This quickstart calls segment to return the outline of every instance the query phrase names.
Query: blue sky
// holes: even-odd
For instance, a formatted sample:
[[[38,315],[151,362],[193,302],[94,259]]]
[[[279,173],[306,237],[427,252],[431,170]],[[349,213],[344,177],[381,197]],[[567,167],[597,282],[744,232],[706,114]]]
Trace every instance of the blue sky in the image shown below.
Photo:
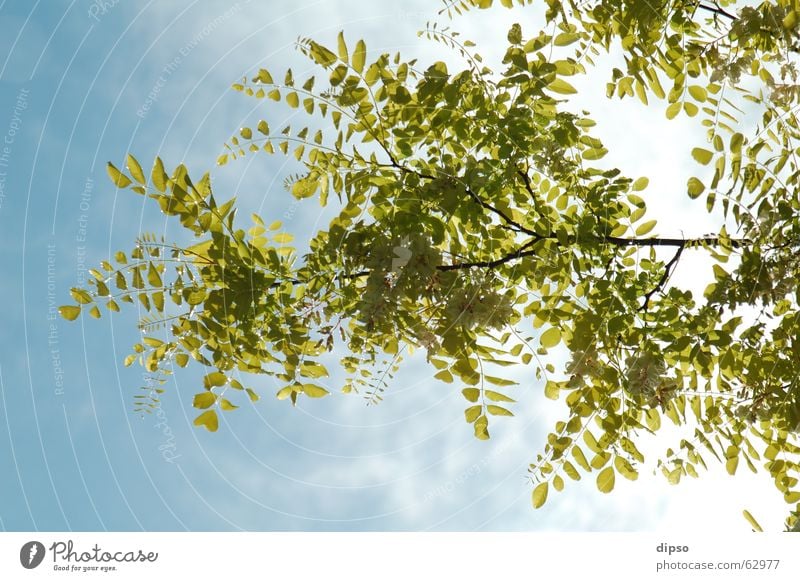
[[[592,477],[571,485],[539,511],[532,510],[526,471],[561,408],[544,399],[530,369],[513,371],[520,384],[516,419],[495,423],[491,442],[476,441],[463,420],[463,399],[456,388],[435,381],[422,356],[410,359],[395,379],[383,405],[367,408],[359,397],[337,395],[292,407],[271,397],[277,387],[260,378],[254,384],[264,399],[228,415],[216,435],[193,428],[190,403],[203,370],[189,367],[169,382],[158,414],[141,418],[132,412],[134,395],[145,380],[141,368],[120,365],[138,336],[135,311],[72,323],[52,317],[52,307],[69,302],[69,289],[85,279],[85,270],[119,249],[130,249],[138,232],[183,235],[155,208],[130,192],[116,192],[105,175],[106,160],[121,166],[128,151],[148,165],[157,154],[170,167],[185,162],[194,176],[212,169],[216,192],[239,197],[243,217],[257,211],[267,220],[281,219],[301,241],[324,219],[314,199],[295,204],[280,184],[296,168],[281,157],[255,156],[214,169],[224,141],[240,126],[264,116],[279,125],[291,112],[232,92],[230,84],[262,66],[281,71],[290,65],[300,78],[312,67],[292,46],[297,36],[312,36],[329,45],[342,28],[351,44],[364,37],[370,50],[458,62],[438,45],[417,38],[416,32],[435,17],[436,4],[417,0],[405,3],[311,0],[227,3],[102,1],[0,2],[0,198],[2,324],[0,330],[0,530],[650,530],[746,528],[740,509],[749,508],[774,527],[783,519],[782,501],[774,502],[765,479],[712,475],[676,488],[645,474],[638,484],[622,482],[611,496],[596,493]],[[655,128],[660,121],[644,112],[618,136],[621,111],[603,103],[594,107],[605,140],[640,139],[638,148],[623,150],[612,160],[638,174],[661,179],[662,192],[681,182],[665,167],[690,168],[688,154],[668,144],[681,143],[686,127]],[[497,62],[510,23],[519,20],[532,33],[538,13],[498,10],[472,14],[452,24],[477,42],[488,62]],[[704,218],[688,220],[681,204],[657,196],[651,203],[667,229],[708,231]],[[595,106],[604,89],[596,77],[583,82],[596,93],[586,101]],[[335,392],[342,375],[334,372],[329,387]]]

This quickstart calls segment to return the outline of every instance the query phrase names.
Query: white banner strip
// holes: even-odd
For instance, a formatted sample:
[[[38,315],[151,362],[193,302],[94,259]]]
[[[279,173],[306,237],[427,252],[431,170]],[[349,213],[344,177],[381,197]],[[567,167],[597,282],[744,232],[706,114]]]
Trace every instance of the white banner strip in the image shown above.
[[[397,581],[415,579],[498,581],[547,578],[636,580],[659,579],[745,579],[796,580],[800,574],[798,554],[800,534],[753,534],[733,537],[720,535],[605,533],[558,534],[540,533],[1,533],[0,538],[0,579],[14,580],[63,578],[122,580],[161,579],[239,580],[250,579],[331,579]]]

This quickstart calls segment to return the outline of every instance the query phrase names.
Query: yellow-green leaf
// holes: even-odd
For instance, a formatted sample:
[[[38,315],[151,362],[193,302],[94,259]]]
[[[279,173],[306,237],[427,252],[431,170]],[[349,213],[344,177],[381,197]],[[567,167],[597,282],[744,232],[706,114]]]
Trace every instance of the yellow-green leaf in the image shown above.
[[[656,226],[657,220],[650,220],[639,225],[636,229],[635,234],[638,236],[642,236],[648,234]]]
[[[156,266],[151,262],[148,269],[148,281],[152,287],[156,287],[157,288],[162,286],[162,280],[160,275]]]
[[[340,31],[337,38],[338,50],[339,59],[346,64],[349,60],[348,52],[343,32]]]
[[[218,418],[217,414],[215,410],[209,410],[199,415],[194,421],[193,424],[196,426],[201,426],[205,427],[208,431],[213,432],[217,431],[218,427]]]
[[[356,45],[355,51],[352,56],[352,66],[355,71],[360,74],[363,70],[365,64],[366,58],[366,46],[363,40],[359,40]]]
[[[88,304],[93,302],[91,295],[87,291],[80,289],[76,288],[72,288],[70,292],[71,296],[80,304]]]
[[[597,477],[596,483],[599,491],[605,493],[609,493],[613,490],[615,483],[615,472],[613,466],[609,466],[602,470],[601,470]]]
[[[207,389],[224,385],[227,383],[227,379],[225,375],[220,372],[216,371],[206,375],[203,380],[204,386]]]
[[[647,187],[649,183],[649,179],[646,177],[641,177],[634,181],[631,187],[632,191],[642,191]]]
[[[473,403],[478,401],[480,394],[480,390],[477,388],[466,388],[462,390],[462,393],[467,400]],[[480,406],[476,406],[474,407],[480,408]]]
[[[540,342],[542,346],[546,348],[550,348],[554,347],[560,343],[561,339],[561,334],[560,330],[556,327],[551,327],[540,336]]]
[[[589,472],[592,470],[581,448],[575,445],[572,449],[572,454],[577,463],[585,470]]]
[[[637,472],[627,459],[620,456],[616,456],[614,460],[614,465],[619,473],[624,477],[630,480],[634,481],[638,479],[638,474]]]
[[[140,184],[145,185],[146,181],[143,171],[140,165],[136,159],[132,155],[128,154],[126,160],[126,164],[129,171],[132,177]]]
[[[475,420],[474,427],[474,433],[476,438],[482,440],[486,440],[490,438],[488,430],[488,419],[484,414]]]
[[[547,499],[548,491],[548,482],[544,481],[535,487],[532,493],[532,501],[533,507],[537,509],[544,505]]]
[[[492,401],[500,402],[504,402],[515,403],[515,400],[501,393],[495,391],[489,390],[485,390],[484,394],[485,394],[486,398]]]
[[[162,160],[160,158],[156,157],[151,174],[151,182],[159,192],[164,193],[166,190],[168,178],[164,168]]]
[[[703,165],[707,165],[711,160],[713,156],[712,152],[708,150],[701,148],[692,148],[692,156],[695,160]]]
[[[598,160],[605,156],[608,151],[607,149],[601,147],[599,148],[593,148],[585,150],[582,154],[582,158],[589,161]]]
[[[499,416],[513,416],[514,414],[509,410],[500,406],[494,405],[487,405],[487,410],[489,414]]]
[[[202,393],[196,394],[193,399],[193,407],[200,409],[205,409],[211,407],[215,403],[217,399],[217,395],[209,391],[207,391]]]
[[[435,373],[434,378],[438,379],[447,383],[452,383],[453,377],[449,370],[445,369]]]
[[[274,242],[278,244],[284,244],[289,243],[293,241],[293,235],[288,233],[277,233],[273,238]]]
[[[556,93],[563,94],[574,94],[578,91],[569,83],[558,77],[548,85],[548,89]]]
[[[667,119],[672,119],[677,116],[681,109],[681,102],[676,102],[671,104],[667,107],[665,111]]]
[[[476,421],[480,415],[482,410],[482,406],[478,405],[469,407],[465,411],[465,418],[468,423],[472,423]]]
[[[329,391],[319,386],[311,384],[303,384],[303,393],[309,397],[314,398],[320,398],[325,396],[329,394]]]
[[[748,510],[743,510],[743,515],[756,532],[764,532],[760,525]]]
[[[132,183],[130,179],[119,171],[110,161],[107,165],[107,171],[110,177],[112,182],[119,188],[124,188]]]
[[[236,409],[240,407],[233,404],[228,400],[224,398],[220,398],[220,406],[222,410],[228,411]]]
[[[687,184],[687,190],[688,194],[691,199],[695,199],[701,195],[705,189],[704,185],[698,178],[694,177],[690,177]]]
[[[704,102],[707,98],[707,93],[706,89],[698,85],[693,85],[688,87],[688,92],[693,98],[699,102]]]

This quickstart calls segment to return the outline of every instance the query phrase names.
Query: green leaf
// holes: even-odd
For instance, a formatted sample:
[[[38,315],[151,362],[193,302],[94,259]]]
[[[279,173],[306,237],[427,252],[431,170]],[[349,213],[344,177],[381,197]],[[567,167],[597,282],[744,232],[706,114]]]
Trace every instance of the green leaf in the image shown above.
[[[461,391],[463,395],[469,402],[477,402],[480,396],[480,390],[477,388],[466,388]],[[480,410],[480,406],[475,406],[478,407]]]
[[[286,101],[289,106],[296,109],[299,105],[299,98],[297,92],[291,92],[286,95]]]
[[[561,94],[574,94],[578,91],[569,83],[558,77],[548,85],[548,89],[556,93]]]
[[[532,503],[534,508],[537,509],[544,505],[547,499],[548,491],[548,482],[545,481],[537,485],[534,489],[532,493]]]
[[[328,377],[329,373],[325,366],[319,363],[311,361],[305,361],[300,365],[299,373],[301,376],[315,379],[323,377]]]
[[[70,292],[71,296],[80,304],[89,304],[93,302],[91,295],[87,291],[80,289],[76,288],[72,288]]]
[[[346,64],[349,60],[349,57],[343,31],[340,31],[337,38],[338,52],[339,59]]]
[[[224,410],[225,411],[229,411],[237,409],[240,407],[233,404],[228,400],[224,398],[220,398],[219,403],[220,401],[220,408]]]
[[[665,111],[667,119],[672,119],[676,117],[681,110],[682,106],[680,102],[676,102],[671,104],[667,107]]]
[[[207,389],[211,389],[213,387],[224,386],[227,382],[227,377],[221,372],[216,371],[206,375],[203,380],[204,387]]]
[[[265,69],[260,69],[257,77],[258,81],[264,84],[274,84],[274,81],[269,71]]]
[[[600,471],[597,477],[596,482],[598,490],[603,493],[609,493],[613,490],[615,483],[615,472],[613,466],[609,466]]]
[[[693,85],[688,87],[688,92],[693,98],[699,102],[704,102],[707,98],[707,93],[706,89],[701,86],[697,85]]]
[[[356,45],[355,51],[352,56],[352,60],[351,64],[354,70],[358,73],[362,73],[365,64],[366,56],[366,46],[363,40],[359,40]]]
[[[128,186],[132,183],[130,179],[119,171],[112,163],[108,162],[107,167],[107,172],[110,177],[112,182],[119,188],[124,188]]]
[[[556,327],[551,327],[540,336],[540,342],[543,348],[551,348],[556,346],[560,343],[561,339],[561,334],[560,330]]]
[[[205,427],[208,431],[212,432],[216,432],[218,428],[218,418],[217,414],[215,410],[209,410],[199,415],[194,421],[193,424],[198,427],[201,426]]]
[[[292,234],[286,233],[280,233],[273,236],[273,241],[278,244],[287,244],[293,241],[294,238]]]
[[[482,440],[486,440],[490,438],[488,430],[488,419],[484,414],[475,420],[474,427],[474,434],[476,438]]]
[[[193,399],[193,407],[200,409],[205,409],[210,407],[216,403],[217,399],[217,395],[210,391],[207,391],[202,393],[196,394]]]
[[[704,192],[705,188],[704,184],[696,177],[690,177],[687,184],[687,190],[688,194],[691,199],[696,199]]]
[[[614,460],[614,465],[619,473],[624,477],[629,480],[634,481],[638,479],[638,473],[628,460],[620,456],[616,456]]]
[[[164,169],[163,163],[160,158],[156,157],[151,174],[151,182],[159,192],[164,193],[167,187],[168,177]]]
[[[494,405],[487,405],[486,408],[489,414],[497,416],[513,416],[514,414],[509,410],[500,406]]]
[[[732,135],[730,139],[730,148],[731,152],[735,155],[740,155],[744,139],[743,135],[738,132]]]
[[[489,390],[485,390],[484,394],[485,394],[486,398],[492,401],[503,402],[515,403],[515,400],[501,393],[495,391]]]
[[[744,517],[749,523],[756,532],[764,532],[760,525],[748,510],[744,509],[743,512]]]
[[[631,189],[636,192],[646,189],[649,183],[649,179],[646,177],[641,177],[633,182]]]
[[[713,156],[712,152],[702,148],[694,147],[691,153],[693,158],[698,162],[703,165],[707,165],[711,160]]]
[[[571,44],[580,39],[580,35],[573,33],[568,33],[564,32],[566,33],[561,33],[555,36],[553,43],[556,46],[567,46]]]
[[[479,405],[469,407],[465,411],[465,418],[468,423],[472,423],[476,421],[481,414],[483,406]]]
[[[650,220],[643,223],[638,226],[635,231],[636,236],[643,236],[647,234],[652,231],[655,226],[656,226],[657,222],[656,220]]]
[[[661,426],[661,418],[658,409],[652,408],[646,411],[645,418],[648,427],[654,432],[658,431]]]
[[[453,383],[453,377],[449,370],[445,369],[435,373],[434,378],[438,379],[447,383]]]
[[[601,159],[608,153],[608,149],[602,148],[593,148],[582,151],[582,157],[583,159],[592,161]]]
[[[314,398],[320,398],[325,396],[329,394],[330,392],[322,387],[311,384],[303,384],[303,393],[309,397]]]
[[[557,382],[551,380],[547,380],[545,384],[545,388],[544,392],[546,397],[549,399],[556,400],[559,398],[561,388]]]
[[[325,47],[313,41],[310,44],[310,53],[312,57],[316,62],[324,67],[328,67],[338,61],[337,55]]]
[[[148,270],[148,280],[149,284],[153,287],[158,288],[162,287],[162,280],[157,268],[154,263],[150,262]]]
[[[782,24],[785,29],[790,30],[794,29],[797,24],[797,12],[794,10],[790,10],[782,20]]]
[[[129,171],[132,177],[140,184],[145,185],[146,181],[143,171],[140,165],[136,159],[132,155],[128,154],[126,160],[126,164]]]

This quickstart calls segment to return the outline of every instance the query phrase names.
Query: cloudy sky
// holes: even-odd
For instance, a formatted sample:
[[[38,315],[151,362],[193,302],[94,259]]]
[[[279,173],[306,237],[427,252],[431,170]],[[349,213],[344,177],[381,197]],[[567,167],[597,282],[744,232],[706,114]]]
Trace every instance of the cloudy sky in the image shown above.
[[[363,37],[371,54],[399,51],[405,56],[458,63],[457,56],[415,34],[436,17],[437,4],[420,0],[399,3],[340,0],[150,2],[127,0],[54,2],[0,1],[0,186],[0,269],[0,342],[0,530],[521,530],[600,531],[749,530],[740,512],[748,507],[767,528],[780,529],[785,506],[768,480],[743,473],[733,479],[715,469],[698,480],[671,487],[660,477],[645,472],[637,483],[621,482],[610,496],[598,493],[592,476],[552,497],[544,509],[532,510],[526,472],[563,405],[544,399],[531,370],[513,371],[520,384],[515,418],[495,423],[491,442],[478,442],[463,419],[464,401],[458,389],[435,381],[422,356],[408,360],[380,406],[366,407],[360,398],[338,394],[292,407],[271,397],[277,386],[257,379],[262,401],[227,415],[216,435],[193,428],[191,403],[202,369],[183,369],[168,386],[158,414],[141,418],[132,412],[133,397],[146,380],[140,368],[120,365],[138,336],[135,312],[69,323],[53,316],[53,307],[69,302],[69,289],[85,279],[85,270],[119,249],[130,249],[138,232],[177,233],[175,225],[135,194],[115,191],[105,175],[106,160],[120,165],[130,151],[146,165],[158,154],[170,168],[183,161],[195,176],[212,169],[216,191],[239,197],[243,217],[257,211],[267,220],[279,219],[301,239],[325,222],[314,199],[296,204],[280,185],[297,168],[280,157],[254,156],[214,169],[224,141],[240,126],[263,116],[279,126],[291,113],[232,91],[230,84],[263,66],[280,71],[291,65],[298,77],[310,75],[311,65],[292,46],[300,35],[331,44],[342,28],[351,44]],[[608,160],[632,176],[649,176],[648,200],[662,234],[703,234],[714,229],[703,209],[684,201],[684,182],[695,168],[689,154],[693,125],[683,121],[665,122],[661,111],[605,101],[604,78],[593,76],[578,82],[582,107],[592,111],[610,151]],[[517,20],[531,34],[542,20],[537,10],[497,10],[457,18],[450,25],[477,43],[488,64],[499,63],[509,25]],[[702,264],[686,256],[676,277],[700,281]],[[668,443],[648,441],[653,461]],[[343,374],[333,372],[329,387],[335,392]]]

